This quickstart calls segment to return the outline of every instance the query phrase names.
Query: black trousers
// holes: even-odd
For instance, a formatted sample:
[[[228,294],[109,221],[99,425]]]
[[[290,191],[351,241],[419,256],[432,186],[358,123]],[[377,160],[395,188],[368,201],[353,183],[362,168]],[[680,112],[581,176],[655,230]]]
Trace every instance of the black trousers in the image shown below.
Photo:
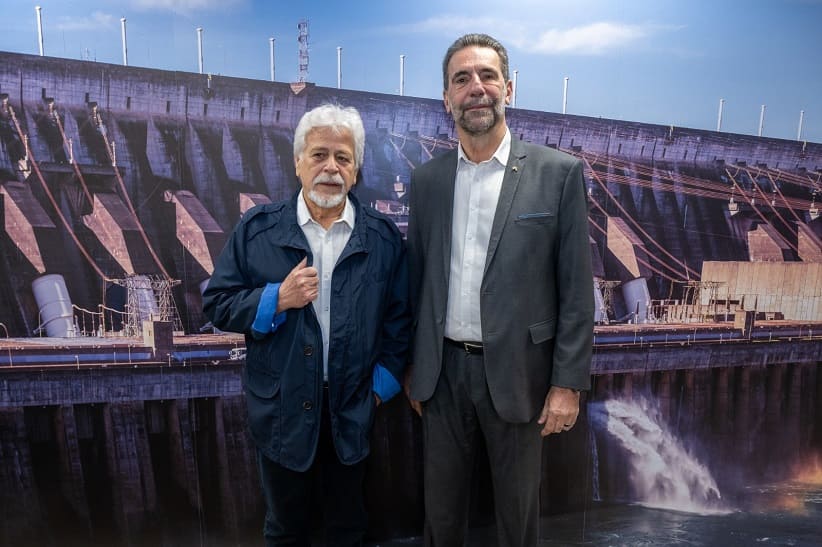
[[[325,545],[332,547],[362,546],[367,524],[363,495],[363,485],[365,473],[365,460],[353,465],[344,465],[338,459],[333,444],[328,407],[328,393],[325,389],[318,449],[312,466],[305,472],[292,471],[270,460],[258,451],[259,473],[267,509],[264,527],[264,536],[267,547],[284,545],[306,547],[311,545],[312,525],[315,520],[314,507],[321,506],[325,536]]]
[[[482,354],[467,354],[463,349],[445,344],[442,371],[434,395],[423,407],[425,525],[425,545],[437,547],[461,547],[466,537],[473,465],[480,434],[484,439],[487,447],[492,481],[498,542],[499,547],[533,547],[537,545],[538,537],[542,439],[536,416],[530,423],[518,424],[503,421],[495,411],[487,385]]]

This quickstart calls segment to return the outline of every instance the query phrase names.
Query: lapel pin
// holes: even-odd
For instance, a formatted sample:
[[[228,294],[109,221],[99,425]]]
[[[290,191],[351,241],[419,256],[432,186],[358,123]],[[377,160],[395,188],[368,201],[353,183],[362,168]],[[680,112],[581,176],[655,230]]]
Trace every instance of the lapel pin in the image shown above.
[[[513,166],[512,169],[512,171],[516,173],[517,171],[518,173],[518,168],[517,166]]]

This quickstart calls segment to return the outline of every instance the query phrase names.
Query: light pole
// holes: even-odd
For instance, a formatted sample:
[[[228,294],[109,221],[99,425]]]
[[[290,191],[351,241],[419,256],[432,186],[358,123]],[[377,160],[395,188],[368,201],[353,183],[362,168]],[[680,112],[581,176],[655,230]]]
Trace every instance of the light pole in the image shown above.
[[[40,5],[35,6],[37,22],[38,37],[39,53],[40,56],[44,56],[44,41],[43,34],[42,15],[41,13],[42,9]]]
[[[723,115],[725,100],[724,98],[720,98],[719,103],[719,107],[717,121],[716,131],[719,132],[721,131]]]
[[[513,70],[513,85],[512,108],[516,108],[517,104],[518,84],[518,70]]]
[[[342,77],[342,69],[341,65],[342,61],[342,47],[338,45],[337,50],[337,89],[341,89]]]
[[[123,17],[120,19],[121,23],[122,46],[123,62],[123,66],[128,66],[127,41],[126,26],[126,19],[127,18]]]
[[[405,77],[405,54],[400,55],[400,78],[399,95],[402,96],[404,95]]]
[[[273,83],[275,80],[275,40],[274,36],[269,38],[270,50],[270,78]]]
[[[765,116],[766,109],[766,105],[764,103],[761,107],[759,124],[758,135],[760,137],[762,137],[763,133]]]
[[[201,27],[196,28],[197,33],[198,55],[198,61],[199,73],[202,74],[204,69],[203,56],[203,28]]]

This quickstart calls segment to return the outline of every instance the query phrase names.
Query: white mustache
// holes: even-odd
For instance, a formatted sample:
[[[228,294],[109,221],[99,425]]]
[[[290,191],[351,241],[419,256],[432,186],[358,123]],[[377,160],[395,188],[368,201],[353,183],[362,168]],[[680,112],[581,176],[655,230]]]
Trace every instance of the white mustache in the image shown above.
[[[322,183],[327,184],[334,184],[340,186],[344,186],[344,181],[341,175],[337,174],[333,175],[327,174],[321,174],[314,178],[312,183],[312,187]]]

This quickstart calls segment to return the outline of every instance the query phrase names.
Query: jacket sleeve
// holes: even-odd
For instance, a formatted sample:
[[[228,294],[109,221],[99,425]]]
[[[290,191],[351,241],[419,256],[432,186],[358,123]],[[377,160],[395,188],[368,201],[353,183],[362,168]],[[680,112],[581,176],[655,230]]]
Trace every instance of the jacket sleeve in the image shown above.
[[[420,289],[422,283],[424,258],[418,218],[420,215],[417,209],[418,205],[417,178],[416,168],[411,174],[409,193],[409,213],[407,234],[408,266],[408,283],[410,308],[412,315],[412,322],[411,331],[415,330],[418,316]],[[408,362],[413,364],[413,344],[410,344],[408,354]]]
[[[245,242],[245,222],[240,222],[233,232],[217,260],[213,274],[203,295],[203,311],[215,327],[221,330],[252,335],[258,338],[266,334],[252,330],[252,326],[257,318],[261,298],[267,286],[263,285],[258,287],[253,286],[247,276],[247,268]],[[274,323],[273,315],[269,322]]]
[[[592,268],[590,255],[587,200],[581,162],[576,161],[569,169],[563,184],[560,206],[559,228],[556,266],[557,292],[559,300],[558,319],[553,360],[551,385],[579,389],[588,389],[590,385],[590,371],[592,352],[594,313]]]
[[[279,290],[282,283],[268,283],[263,290],[252,327],[252,335],[258,337],[276,331],[279,326],[286,321],[286,311],[276,313],[279,297]]]
[[[401,386],[409,347],[411,319],[408,288],[408,270],[405,246],[400,238],[397,252],[393,260],[393,270],[387,295],[387,300],[384,305],[381,339],[381,349],[377,364],[390,373],[397,382]]]

